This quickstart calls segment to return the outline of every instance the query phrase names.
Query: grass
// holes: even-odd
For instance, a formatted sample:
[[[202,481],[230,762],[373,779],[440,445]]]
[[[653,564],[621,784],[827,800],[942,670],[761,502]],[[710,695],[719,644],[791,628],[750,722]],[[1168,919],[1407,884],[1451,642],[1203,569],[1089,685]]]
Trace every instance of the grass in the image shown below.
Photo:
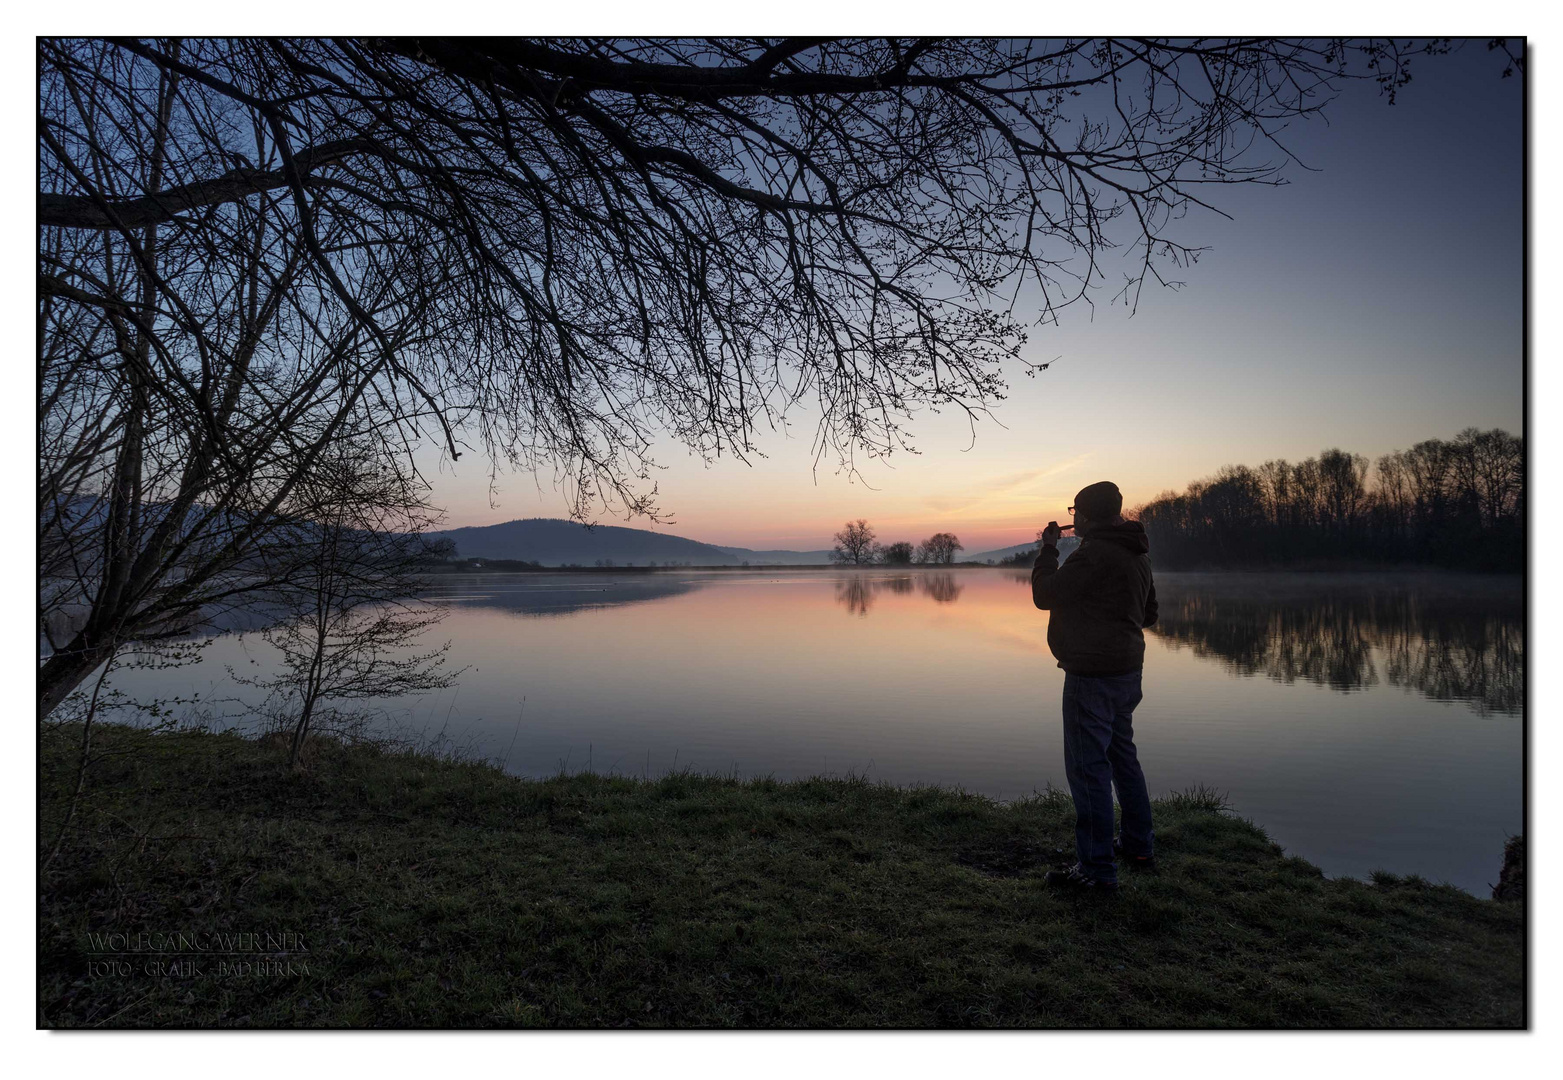
[[[50,1027],[1393,1027],[1519,1027],[1525,1024],[1523,909],[1387,873],[1369,882],[1327,879],[1201,790],[1157,802],[1158,876],[1126,876],[1119,897],[1107,903],[1056,896],[1042,889],[1042,872],[1071,861],[1073,808],[1057,791],[1006,805],[947,788],[900,789],[859,780],[747,781],[677,773],[652,782],[584,774],[525,782],[483,765],[315,742],[307,772],[287,772],[284,747],[225,734],[151,734],[103,725],[87,800],[40,884],[38,1024]],[[218,956],[196,956],[202,974],[146,974],[147,955],[107,959],[126,968],[104,970],[90,934],[301,934],[306,950],[272,956],[269,974],[215,975]],[[40,743],[40,851],[51,846],[75,777],[70,732]]]

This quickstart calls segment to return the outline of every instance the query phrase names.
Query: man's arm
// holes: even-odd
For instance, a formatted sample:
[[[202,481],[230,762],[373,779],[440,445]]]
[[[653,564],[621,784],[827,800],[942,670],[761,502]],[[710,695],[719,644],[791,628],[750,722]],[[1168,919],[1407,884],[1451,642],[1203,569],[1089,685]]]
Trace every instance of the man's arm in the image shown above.
[[[1155,590],[1154,580],[1151,580],[1144,608],[1144,615],[1141,627],[1150,627],[1158,621],[1159,607]]]
[[[1090,575],[1089,563],[1082,549],[1060,567],[1058,548],[1051,543],[1044,543],[1032,569],[1032,587],[1034,604],[1038,609],[1047,610],[1071,603],[1086,591]]]

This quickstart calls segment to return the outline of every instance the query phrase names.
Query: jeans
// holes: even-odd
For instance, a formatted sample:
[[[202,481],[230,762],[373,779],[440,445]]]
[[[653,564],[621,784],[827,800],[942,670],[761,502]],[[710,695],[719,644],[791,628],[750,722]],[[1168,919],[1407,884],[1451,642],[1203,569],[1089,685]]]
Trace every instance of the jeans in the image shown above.
[[[1077,857],[1084,874],[1108,883],[1117,881],[1112,845],[1114,828],[1113,787],[1117,788],[1122,814],[1122,843],[1126,857],[1153,855],[1152,817],[1148,791],[1133,741],[1132,712],[1142,699],[1140,670],[1126,675],[1107,677],[1088,677],[1065,673],[1062,708],[1066,776],[1077,814],[1076,837]]]

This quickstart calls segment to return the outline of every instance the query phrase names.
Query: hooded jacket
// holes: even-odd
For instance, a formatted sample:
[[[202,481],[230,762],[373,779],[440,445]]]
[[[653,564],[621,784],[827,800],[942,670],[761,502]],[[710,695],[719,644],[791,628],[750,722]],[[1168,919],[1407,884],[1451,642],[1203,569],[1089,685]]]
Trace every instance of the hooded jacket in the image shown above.
[[[1117,524],[1092,527],[1061,567],[1057,546],[1043,546],[1032,568],[1033,599],[1037,608],[1051,612],[1046,640],[1060,667],[1070,674],[1098,677],[1128,674],[1143,668],[1144,644],[1142,628],[1156,623],[1158,609],[1145,532],[1140,522],[1126,521]]]

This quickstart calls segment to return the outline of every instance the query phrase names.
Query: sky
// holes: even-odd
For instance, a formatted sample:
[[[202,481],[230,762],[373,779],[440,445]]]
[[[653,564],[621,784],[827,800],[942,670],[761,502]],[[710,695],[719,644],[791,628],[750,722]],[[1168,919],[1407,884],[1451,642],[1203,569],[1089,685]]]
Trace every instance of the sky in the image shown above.
[[[859,477],[839,473],[828,456],[816,468],[808,410],[792,413],[792,438],[761,432],[761,458],[705,464],[668,438],[655,444],[656,480],[667,524],[602,516],[600,522],[656,530],[716,544],[757,548],[823,549],[846,520],[868,519],[882,542],[919,541],[938,531],[956,532],[968,553],[1028,542],[1048,520],[1062,520],[1076,490],[1104,478],[1119,484],[1129,508],[1228,465],[1304,459],[1332,446],[1376,457],[1471,426],[1523,433],[1523,84],[1479,41],[1447,57],[1418,59],[1413,82],[1391,107],[1368,86],[1349,87],[1320,120],[1294,126],[1288,143],[1308,169],[1290,166],[1285,187],[1223,187],[1215,201],[1232,219],[1199,212],[1186,223],[1185,236],[1208,248],[1175,291],[1147,285],[1132,313],[1101,289],[1094,309],[1078,303],[1030,336],[1024,355],[1052,367],[1030,379],[1011,369],[1009,397],[973,432],[962,416],[919,414],[909,425],[918,453],[859,463]],[[457,465],[427,458],[433,498],[452,527],[567,515],[566,500],[548,475],[501,473],[491,500],[487,462],[470,453]]]

